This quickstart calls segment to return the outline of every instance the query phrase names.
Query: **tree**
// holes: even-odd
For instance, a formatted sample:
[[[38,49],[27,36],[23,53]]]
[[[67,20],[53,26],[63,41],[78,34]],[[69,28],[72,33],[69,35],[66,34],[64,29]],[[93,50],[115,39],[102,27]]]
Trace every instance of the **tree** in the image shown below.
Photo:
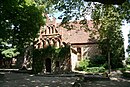
[[[64,18],[63,19],[62,23],[64,23],[68,21],[74,17],[78,20],[78,18],[82,17],[85,19],[87,14],[91,14],[92,10],[93,3],[85,3],[81,0],[71,0],[73,1],[67,0],[0,0],[0,13],[1,11],[0,18],[0,23],[1,21],[0,30],[0,46],[2,46],[1,51],[2,51],[14,48],[22,55],[24,54],[25,48],[33,44],[34,39],[38,36],[38,33],[40,26],[45,24],[45,17],[43,17],[42,13],[48,13],[53,12],[53,8],[55,8],[55,10],[63,11],[63,14],[60,16]],[[123,18],[129,19],[129,11],[126,9],[129,9],[129,3],[124,3],[127,5],[122,5],[117,9],[121,10],[120,13],[124,14]],[[7,43],[7,45],[2,44],[4,43]],[[122,7],[126,6],[125,7],[125,8]]]
[[[125,2],[127,0],[113,0],[115,1],[111,0],[107,1],[109,0],[83,0],[87,2],[88,1],[99,2],[105,4],[121,4]]]
[[[130,22],[130,18],[129,20],[130,16],[129,13],[130,15],[130,1],[128,0],[127,0],[121,5],[119,5],[118,10],[121,16],[122,20],[126,20],[129,24]]]
[[[130,56],[130,44],[129,44],[128,45],[126,52],[127,51],[128,52],[128,56]],[[129,30],[128,37],[128,44],[129,42],[130,43],[130,32]]]
[[[112,65],[112,68],[122,67],[119,65],[123,65],[121,63],[123,58],[120,58],[124,56],[123,45],[123,41],[121,29],[122,24],[123,20],[127,20],[128,23],[129,21],[130,13],[129,8],[130,10],[130,2],[127,0],[126,1],[126,2],[120,5],[105,4],[95,3],[85,3],[80,0],[80,1],[77,5],[78,0],[75,0],[71,2],[67,1],[64,3],[59,3],[58,5],[59,9],[57,10],[63,11],[63,14],[59,17],[61,18],[63,17],[62,23],[69,23],[67,22],[73,18],[71,17],[75,17],[76,19],[76,20],[81,17],[83,17],[85,21],[86,18],[85,17],[87,13],[90,13],[91,16],[93,21],[94,21],[95,27],[96,28],[100,38],[99,37],[100,48],[101,48],[103,53],[102,54],[106,56],[107,59],[108,57],[109,73]],[[76,10],[77,12],[74,11]],[[88,10],[89,9],[91,10]]]
[[[128,0],[117,0],[113,1],[101,0],[83,0],[85,1],[81,0],[70,0],[72,1],[68,0],[55,0],[54,6],[56,10],[61,11],[59,12],[63,12],[59,18],[59,19],[63,19],[62,23],[63,22],[65,22],[75,18],[75,20],[77,20],[82,17],[82,18],[86,19],[87,14],[88,15],[91,15],[92,11],[92,10],[94,6],[95,5],[101,3],[100,4],[102,3],[106,5],[109,4],[107,5],[112,5],[116,4],[117,7],[118,5],[118,10],[121,14],[119,15],[122,15],[123,18],[121,19],[129,19],[130,10],[129,12],[130,5],[130,1]],[[97,3],[98,1],[99,3]]]
[[[2,46],[1,50],[3,55],[4,54],[6,58],[8,53],[9,55],[10,53],[14,54],[18,52],[20,52],[20,55],[23,56],[25,49],[26,48],[31,45],[32,45],[34,40],[37,36],[40,28],[40,26],[45,24],[45,17],[43,17],[42,12],[41,10],[33,0],[1,0],[0,3],[0,13],[1,11],[0,18],[0,23],[1,21],[0,30],[0,46]],[[12,58],[14,56],[9,56]],[[13,55],[15,56],[17,55]]]
[[[108,65],[109,71],[109,73],[112,65],[112,68],[116,68],[121,67],[122,63],[121,63],[123,58],[122,58],[124,54],[123,41],[121,29],[122,22],[122,18],[123,18],[121,14],[120,16],[120,11],[117,9],[119,8],[113,5],[105,5],[97,4],[99,5],[95,5],[95,8],[93,12],[92,17],[94,20],[96,26],[97,24],[96,28],[98,28],[99,36],[100,36],[99,39],[100,47],[102,50],[102,54],[106,56],[107,59],[108,57]]]

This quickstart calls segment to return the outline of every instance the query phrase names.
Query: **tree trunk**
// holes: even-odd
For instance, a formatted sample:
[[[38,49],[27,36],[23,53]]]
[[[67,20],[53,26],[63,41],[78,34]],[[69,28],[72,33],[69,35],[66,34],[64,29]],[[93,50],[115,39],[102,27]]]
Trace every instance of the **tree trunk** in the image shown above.
[[[110,75],[111,71],[111,66],[110,61],[111,63],[110,55],[110,51],[108,51],[108,72]]]

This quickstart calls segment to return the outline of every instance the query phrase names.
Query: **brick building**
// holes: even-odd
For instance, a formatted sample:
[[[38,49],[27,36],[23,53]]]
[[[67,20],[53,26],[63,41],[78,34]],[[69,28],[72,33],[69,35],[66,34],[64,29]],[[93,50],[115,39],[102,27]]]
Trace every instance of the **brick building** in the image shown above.
[[[86,21],[86,24],[84,25],[80,22],[72,22],[68,24],[72,27],[74,28],[68,30],[62,26],[66,26],[68,25],[58,26],[61,24],[56,23],[56,19],[54,17],[52,20],[47,16],[46,24],[43,28],[43,25],[40,30],[40,36],[39,36],[37,44],[36,43],[35,48],[45,48],[50,45],[52,45],[58,47],[65,45],[62,43],[69,43],[71,47],[70,52],[71,55],[69,59],[67,60],[71,62],[65,64],[65,65],[69,65],[70,71],[75,71],[75,68],[79,61],[84,60],[82,59],[89,58],[94,57],[94,56],[99,54],[100,52],[98,48],[97,40],[98,36],[96,33],[94,34],[91,33],[97,30],[93,28],[93,24],[92,21]],[[45,58],[44,64],[45,68],[44,68],[46,72],[56,72],[52,69],[53,67],[53,59],[52,61],[51,58],[47,57],[49,58]],[[54,66],[59,67],[60,67],[62,62],[59,60],[60,61],[55,61],[57,62]],[[87,28],[83,27],[85,26],[89,26]]]

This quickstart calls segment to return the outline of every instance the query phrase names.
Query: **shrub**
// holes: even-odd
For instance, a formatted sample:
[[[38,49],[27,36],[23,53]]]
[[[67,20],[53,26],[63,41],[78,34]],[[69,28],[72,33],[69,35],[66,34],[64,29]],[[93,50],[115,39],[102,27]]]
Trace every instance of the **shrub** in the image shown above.
[[[107,60],[106,59],[104,56],[100,55],[97,55],[92,58],[90,58],[90,66],[94,67],[98,67],[105,64]]]
[[[80,71],[81,71],[85,69],[86,69],[89,64],[89,60],[87,59],[82,60],[80,61],[78,66],[75,68]]]
[[[121,56],[120,58],[116,57],[111,57],[111,67],[112,69],[123,68],[124,67]]]
[[[101,73],[105,72],[105,68],[103,67],[87,67],[84,71],[88,72],[89,73]]]
[[[87,67],[84,71],[88,72],[89,73],[100,73],[105,72],[105,68],[103,67]]]
[[[34,74],[36,74],[42,71],[43,67],[43,61],[41,55],[41,50],[37,49],[33,50],[33,59],[32,70]]]
[[[130,79],[130,72],[123,72],[123,76],[125,77],[129,77]]]
[[[125,71],[130,71],[130,65],[126,65],[125,67]]]

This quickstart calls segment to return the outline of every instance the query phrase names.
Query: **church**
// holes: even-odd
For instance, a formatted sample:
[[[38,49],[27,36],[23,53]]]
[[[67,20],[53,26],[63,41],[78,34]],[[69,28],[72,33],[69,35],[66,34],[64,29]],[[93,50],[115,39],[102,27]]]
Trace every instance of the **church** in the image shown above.
[[[54,17],[51,19],[47,16],[45,17],[47,17],[46,21],[46,25],[45,26],[41,26],[40,31],[39,38],[38,36],[37,42],[34,47],[36,48],[34,49],[44,49],[48,47],[49,46],[53,46],[58,48],[62,47],[66,47],[64,46],[67,45],[71,48],[68,49],[70,49],[67,57],[64,57],[66,58],[61,60],[59,59],[54,59],[54,56],[50,56],[50,54],[44,54],[46,55],[44,59],[43,57],[43,69],[42,71],[46,73],[64,72],[68,72],[70,71],[74,72],[76,67],[80,61],[86,58],[90,58],[95,56],[96,55],[100,54],[100,50],[98,48],[98,44],[97,42],[98,36],[97,32],[96,34],[93,34],[94,30],[96,33],[96,29],[93,27],[93,23],[90,19],[90,21],[86,20],[85,24],[82,23],[85,21],[77,21],[69,23],[69,25],[62,25],[61,27],[60,23],[56,23],[56,19]],[[70,29],[65,28],[68,26],[71,26]],[[87,28],[84,27],[88,26],[87,27]]]

